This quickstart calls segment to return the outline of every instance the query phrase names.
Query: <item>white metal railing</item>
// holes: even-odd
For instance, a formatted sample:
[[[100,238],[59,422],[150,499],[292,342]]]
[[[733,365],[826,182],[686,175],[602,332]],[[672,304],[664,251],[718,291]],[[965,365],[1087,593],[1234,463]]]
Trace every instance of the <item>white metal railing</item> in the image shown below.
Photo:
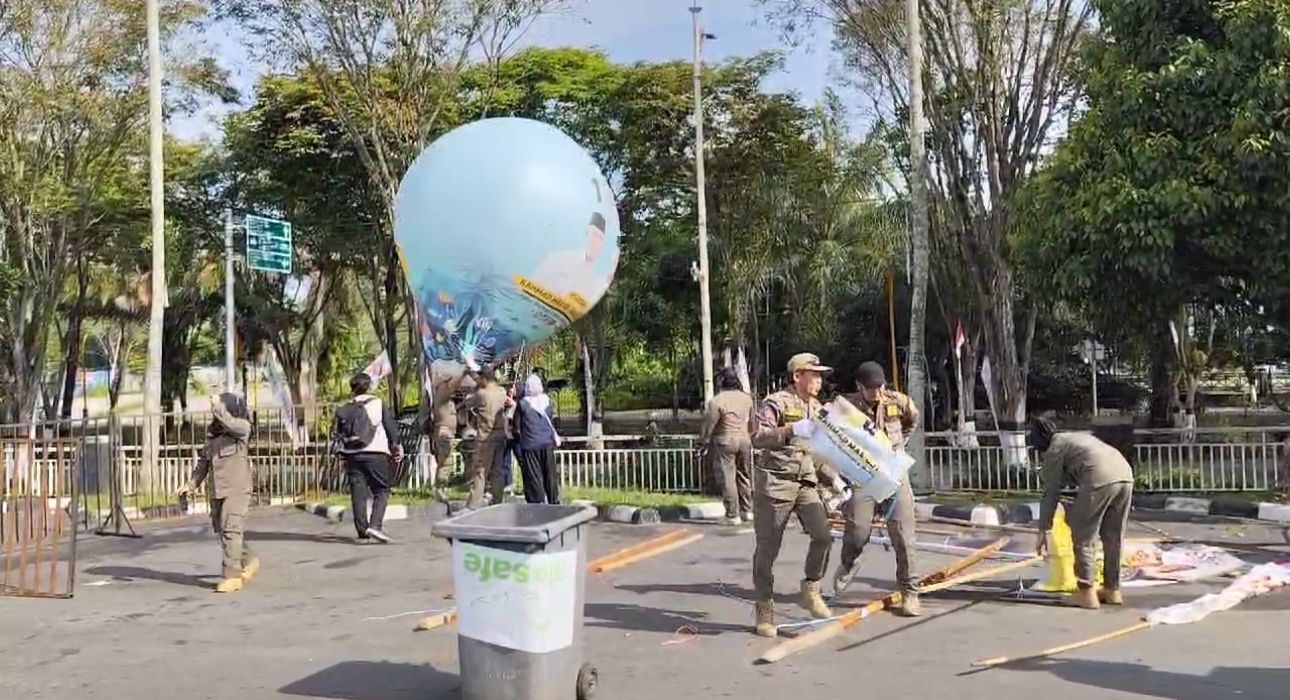
[[[1275,427],[1136,430],[1131,454],[1140,490],[1178,492],[1219,491],[1262,491],[1277,487],[1278,472],[1290,458],[1281,444],[1290,427]],[[694,435],[609,435],[594,439],[578,436],[566,438],[564,448],[557,451],[557,461],[564,483],[569,487],[673,493],[702,492],[713,478],[696,448]],[[143,473],[141,419],[95,419],[42,426],[43,434],[76,440],[95,440],[108,447],[123,492],[138,507],[172,504],[174,492],[188,479],[204,439],[206,415],[169,416],[157,465],[152,473]],[[292,448],[280,411],[259,412],[250,448],[259,495],[279,499],[303,498],[308,494],[344,488],[343,480],[330,461],[324,427],[330,422],[318,411],[302,422],[297,433],[305,442]],[[927,464],[934,488],[939,491],[997,490],[1035,492],[1041,487],[1033,453],[1023,462],[1018,451],[1001,446],[997,432],[977,432],[974,446],[963,445],[955,433],[927,433]],[[411,456],[407,486],[418,489],[427,487],[429,472],[428,442],[409,432],[403,441]],[[454,450],[453,472],[462,469],[462,455]]]

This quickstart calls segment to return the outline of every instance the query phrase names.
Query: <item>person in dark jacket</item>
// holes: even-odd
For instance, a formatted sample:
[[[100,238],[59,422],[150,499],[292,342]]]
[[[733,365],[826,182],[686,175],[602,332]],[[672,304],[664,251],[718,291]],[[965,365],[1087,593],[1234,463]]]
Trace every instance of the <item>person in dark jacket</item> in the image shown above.
[[[235,394],[225,393],[210,399],[212,419],[208,426],[205,446],[190,479],[178,492],[181,497],[189,496],[209,480],[206,490],[213,528],[220,540],[223,554],[222,578],[214,590],[221,593],[231,593],[240,590],[258,571],[261,562],[244,542],[244,521],[249,508],[252,489],[252,477],[248,451],[248,440],[251,433],[251,425],[245,401]]]
[[[514,415],[512,428],[519,450],[525,499],[529,503],[559,504],[560,481],[554,453],[560,439],[553,425],[554,407],[550,398],[545,392],[539,377],[530,374],[525,383],[523,397],[517,404]]]

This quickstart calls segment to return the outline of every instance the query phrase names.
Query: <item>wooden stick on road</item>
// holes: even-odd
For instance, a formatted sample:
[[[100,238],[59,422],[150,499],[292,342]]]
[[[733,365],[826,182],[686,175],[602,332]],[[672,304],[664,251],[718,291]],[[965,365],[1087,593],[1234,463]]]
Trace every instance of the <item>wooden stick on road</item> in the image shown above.
[[[703,533],[692,533],[688,528],[681,528],[638,544],[628,547],[595,560],[588,565],[589,570],[598,573],[602,573],[626,566],[643,559],[658,555],[689,544],[703,538]],[[424,631],[455,624],[458,618],[456,610],[425,617],[416,624],[415,631]]]
[[[1031,566],[1044,560],[1043,556],[1036,555],[1030,558],[987,569],[976,571],[928,585],[919,589],[920,594],[931,593],[963,584],[1004,574]]]
[[[616,551],[605,556],[596,559],[588,564],[588,569],[593,572],[599,573],[619,566],[609,566],[623,560],[637,561],[640,553],[655,553],[656,548],[694,536],[689,528],[680,528],[659,536]]]
[[[896,591],[848,613],[839,619],[772,647],[758,658],[759,663],[774,663],[788,656],[813,646],[836,636],[870,615],[890,606],[899,604],[902,598],[901,592]],[[951,578],[962,571],[995,553],[1008,543],[1009,538],[1004,537],[972,554],[924,577],[919,582],[919,587],[936,584]]]
[[[620,556],[609,561],[596,563],[589,568],[596,573],[603,573],[627,566],[641,560],[662,554],[687,545],[703,538],[704,533],[695,533],[682,538],[653,544],[647,548],[643,548],[624,556]]]
[[[445,612],[430,616],[420,620],[413,631],[422,631],[434,629],[456,623],[458,618],[458,614],[456,610],[452,610]]]
[[[1038,659],[1082,648],[1130,634],[1154,626],[1150,622],[1142,621],[1132,625],[1107,633],[1072,643],[1049,648],[1036,653],[1014,657],[997,657],[973,662],[972,666],[976,668],[988,668],[1001,665]]]

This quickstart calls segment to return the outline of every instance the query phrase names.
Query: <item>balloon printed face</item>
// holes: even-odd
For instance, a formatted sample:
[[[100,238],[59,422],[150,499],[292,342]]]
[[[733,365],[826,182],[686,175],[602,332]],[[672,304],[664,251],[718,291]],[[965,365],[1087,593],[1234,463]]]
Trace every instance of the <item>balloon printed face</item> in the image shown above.
[[[616,206],[606,180],[594,160],[581,146],[552,126],[528,119],[500,118],[479,121],[457,128],[437,140],[416,159],[403,179],[395,203],[395,236],[418,312],[424,351],[437,378],[460,374],[468,357],[485,367],[528,345],[538,343],[585,314],[602,298],[612,280],[618,262],[619,224]]]

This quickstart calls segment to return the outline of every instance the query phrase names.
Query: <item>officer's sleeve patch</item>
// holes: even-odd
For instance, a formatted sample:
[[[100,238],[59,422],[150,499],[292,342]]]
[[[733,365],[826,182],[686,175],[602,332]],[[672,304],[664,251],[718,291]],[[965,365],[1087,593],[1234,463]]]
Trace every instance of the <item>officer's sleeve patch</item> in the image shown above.
[[[898,418],[901,414],[900,406],[895,405],[887,405],[886,410],[888,417]]]
[[[769,401],[765,401],[762,405],[759,412],[759,422],[762,426],[769,427],[777,427],[779,424],[780,415],[779,411],[775,405]]]

